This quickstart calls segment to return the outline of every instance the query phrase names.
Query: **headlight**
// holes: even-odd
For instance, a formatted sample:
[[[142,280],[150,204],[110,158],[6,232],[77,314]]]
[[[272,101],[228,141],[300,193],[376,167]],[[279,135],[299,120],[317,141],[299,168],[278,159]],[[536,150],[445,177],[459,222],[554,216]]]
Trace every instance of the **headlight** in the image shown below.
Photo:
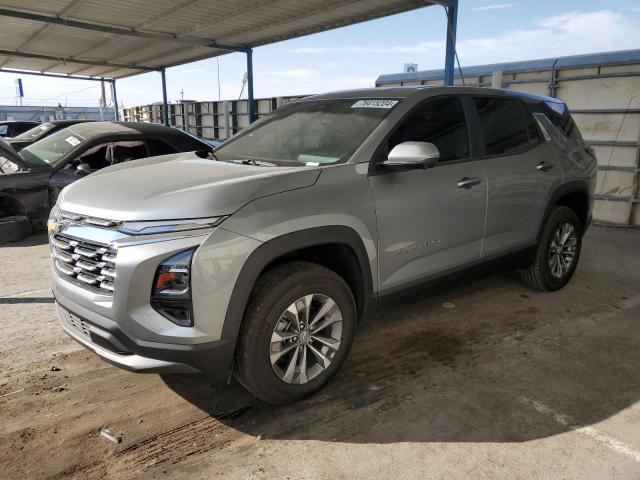
[[[56,229],[56,218],[60,209],[59,208],[57,204],[51,209],[47,223],[47,230],[49,234],[54,233]]]
[[[145,235],[165,233],[170,233],[184,231],[211,228],[219,225],[227,216],[214,217],[178,220],[154,221],[145,221],[125,222],[120,226],[119,231],[132,235]]]
[[[151,298],[151,306],[166,318],[180,326],[189,327],[194,325],[193,313],[191,297],[190,274],[192,257],[196,249],[192,248],[169,257],[160,264],[155,275]]]

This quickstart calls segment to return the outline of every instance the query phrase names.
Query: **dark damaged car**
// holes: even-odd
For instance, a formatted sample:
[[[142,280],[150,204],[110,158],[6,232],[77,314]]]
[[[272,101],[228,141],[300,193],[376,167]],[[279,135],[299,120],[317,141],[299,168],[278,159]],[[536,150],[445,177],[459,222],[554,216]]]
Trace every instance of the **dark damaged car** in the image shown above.
[[[62,189],[69,184],[105,167],[142,158],[188,151],[211,150],[210,146],[190,135],[177,129],[156,124],[127,122],[91,122],[73,125],[28,146],[17,152],[4,140],[0,141],[0,242],[16,240],[29,234],[33,228],[37,229],[44,228],[50,210]]]

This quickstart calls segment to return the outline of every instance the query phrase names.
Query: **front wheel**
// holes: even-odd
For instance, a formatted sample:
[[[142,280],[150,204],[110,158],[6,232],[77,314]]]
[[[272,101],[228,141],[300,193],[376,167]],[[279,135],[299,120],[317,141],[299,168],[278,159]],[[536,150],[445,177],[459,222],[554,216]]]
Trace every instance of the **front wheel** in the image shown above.
[[[565,286],[574,274],[580,256],[582,241],[582,225],[575,212],[567,207],[559,206],[553,208],[547,221],[537,249],[535,258],[531,266],[521,272],[521,278],[526,285],[532,288],[544,291],[555,291]]]
[[[241,384],[255,396],[269,403],[286,404],[307,396],[324,386],[340,369],[345,360],[353,340],[356,322],[356,311],[354,299],[345,281],[333,271],[319,265],[307,262],[291,262],[272,269],[259,278],[252,292],[238,340],[235,374]]]

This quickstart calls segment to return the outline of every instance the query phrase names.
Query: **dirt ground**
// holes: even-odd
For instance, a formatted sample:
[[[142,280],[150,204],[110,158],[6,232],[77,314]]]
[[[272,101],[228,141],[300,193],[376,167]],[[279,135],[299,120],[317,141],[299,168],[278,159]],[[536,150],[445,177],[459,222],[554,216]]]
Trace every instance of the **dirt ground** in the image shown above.
[[[271,407],[253,400],[236,385],[213,385],[201,378],[131,374],[106,364],[68,338],[58,326],[49,287],[48,252],[44,236],[36,236],[23,243],[0,247],[0,262],[4,273],[0,294],[0,478],[206,478],[257,479],[487,478],[530,479],[568,478],[583,479],[640,478],[640,230],[592,227],[586,238],[581,262],[572,283],[552,295],[529,290],[510,275],[499,275],[394,308],[360,331],[344,369],[328,387],[313,397],[289,407]],[[112,443],[96,433],[103,426],[122,436],[122,443]]]

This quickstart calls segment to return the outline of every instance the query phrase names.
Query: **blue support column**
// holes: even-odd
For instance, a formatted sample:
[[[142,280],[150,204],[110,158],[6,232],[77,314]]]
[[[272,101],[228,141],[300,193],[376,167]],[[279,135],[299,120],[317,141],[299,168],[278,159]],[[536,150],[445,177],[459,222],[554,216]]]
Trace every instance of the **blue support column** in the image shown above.
[[[119,116],[119,112],[117,96],[116,85],[116,81],[115,79],[111,81],[112,96],[114,104],[114,113],[115,121],[119,121],[120,120]]]
[[[454,83],[455,55],[456,36],[458,7],[458,0],[452,0],[445,6],[447,18],[447,31],[446,54],[445,62],[444,85],[447,86],[452,86]]]
[[[160,69],[162,85],[163,103],[163,123],[165,126],[169,126],[169,116],[168,107],[167,94],[166,83],[165,68]]]
[[[252,123],[254,120],[254,106],[253,75],[252,49],[247,49],[246,53],[247,65],[247,87],[248,99],[248,115],[249,123]]]

